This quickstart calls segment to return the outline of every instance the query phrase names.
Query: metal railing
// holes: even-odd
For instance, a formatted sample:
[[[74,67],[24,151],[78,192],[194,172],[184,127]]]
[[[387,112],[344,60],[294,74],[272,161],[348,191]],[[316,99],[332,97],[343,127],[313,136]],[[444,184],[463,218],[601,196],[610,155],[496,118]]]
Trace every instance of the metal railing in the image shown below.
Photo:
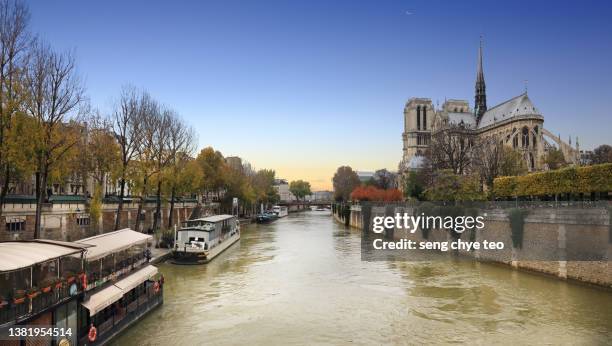
[[[144,314],[163,302],[163,285],[160,285],[158,293],[153,288],[153,283],[147,284],[147,292],[141,295],[127,306],[115,312],[112,317],[100,323],[96,326],[97,330],[97,335],[96,339],[93,343],[88,340],[88,330],[80,331],[81,335],[79,345],[98,345],[106,342],[117,333],[133,322],[137,320]]]
[[[51,307],[68,300],[73,296],[76,296],[82,293],[82,287],[79,280],[76,280],[70,284],[63,282],[60,287],[54,286],[47,292],[40,291],[33,295],[25,295],[20,298],[15,298],[11,300],[0,302],[0,326],[18,323]],[[70,289],[73,283],[76,288],[71,296]]]

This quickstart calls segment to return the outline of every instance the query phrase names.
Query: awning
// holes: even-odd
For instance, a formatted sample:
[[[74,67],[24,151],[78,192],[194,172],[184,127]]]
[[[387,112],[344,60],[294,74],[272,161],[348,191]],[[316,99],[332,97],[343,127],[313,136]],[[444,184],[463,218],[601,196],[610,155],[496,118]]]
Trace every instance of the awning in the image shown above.
[[[142,283],[158,273],[158,268],[151,265],[149,265],[132,273],[128,276],[117,282],[90,296],[88,300],[81,304],[90,311],[90,316],[92,316],[119,300],[127,293]]]
[[[90,311],[90,316],[92,316],[109,306],[123,297],[124,292],[119,288],[113,285],[112,285],[90,296],[88,300],[81,304]]]
[[[143,282],[149,279],[158,273],[158,268],[153,266],[147,266],[133,273],[127,277],[113,284],[117,287],[121,289],[125,292],[128,292]]]
[[[61,257],[75,254],[79,257],[83,249],[72,245],[72,247],[61,245],[34,241],[20,242],[0,242],[0,272],[16,270]]]
[[[153,236],[134,231],[130,229],[124,229],[107,233],[83,239],[77,241],[79,244],[92,245],[92,247],[88,248],[86,254],[86,261],[92,261],[98,259],[112,253],[118,252],[137,244],[142,244],[151,241]]]

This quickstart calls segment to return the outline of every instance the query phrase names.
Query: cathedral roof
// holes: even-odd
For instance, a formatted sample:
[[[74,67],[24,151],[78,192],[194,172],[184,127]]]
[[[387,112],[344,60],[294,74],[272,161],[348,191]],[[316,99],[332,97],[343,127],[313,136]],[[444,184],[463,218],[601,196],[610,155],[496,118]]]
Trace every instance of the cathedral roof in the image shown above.
[[[482,128],[517,116],[536,115],[541,115],[529,98],[526,92],[500,104],[487,110],[482,117],[478,125],[478,128]]]
[[[474,115],[475,114],[470,113],[462,112],[464,113],[454,112],[449,112],[448,115],[448,121],[449,125],[459,125],[462,123],[467,128],[475,128],[476,126],[476,119]]]

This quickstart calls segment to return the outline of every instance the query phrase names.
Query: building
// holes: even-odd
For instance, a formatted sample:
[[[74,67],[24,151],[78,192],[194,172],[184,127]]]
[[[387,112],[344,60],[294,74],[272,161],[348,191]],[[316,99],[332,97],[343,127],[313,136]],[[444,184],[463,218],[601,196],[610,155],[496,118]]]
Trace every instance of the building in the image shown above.
[[[312,201],[316,202],[319,201],[332,201],[333,199],[333,191],[314,191],[312,195]]]
[[[403,154],[399,167],[402,172],[417,169],[423,165],[422,157],[430,146],[433,136],[441,131],[460,131],[474,138],[499,142],[520,152],[525,161],[529,171],[545,170],[544,156],[551,147],[555,146],[563,152],[566,162],[578,165],[580,159],[578,141],[575,148],[560,139],[544,128],[544,117],[529,98],[527,91],[492,107],[488,107],[483,66],[482,41],[479,49],[475,89],[474,107],[472,110],[468,100],[447,99],[440,108],[435,107],[430,98],[413,97],[409,99],[404,108]]]
[[[289,188],[289,184],[287,180],[285,179],[275,179],[273,187],[275,188],[280,198],[281,203],[282,202],[288,202],[295,201],[298,199],[290,192]]]
[[[359,179],[362,184],[365,183],[369,182],[374,176],[375,172],[369,171],[356,171],[356,173]]]
[[[226,164],[231,168],[237,171],[242,171],[243,169],[242,159],[240,157],[236,156],[229,156],[225,158],[225,160]]]

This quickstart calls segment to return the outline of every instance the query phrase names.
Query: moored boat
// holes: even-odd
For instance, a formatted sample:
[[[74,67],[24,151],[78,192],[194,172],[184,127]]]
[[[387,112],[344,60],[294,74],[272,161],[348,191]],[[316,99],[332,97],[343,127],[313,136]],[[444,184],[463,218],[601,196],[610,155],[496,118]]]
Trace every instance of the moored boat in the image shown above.
[[[180,229],[176,232],[173,252],[174,258],[173,262],[179,264],[200,264],[208,262],[240,239],[240,223],[235,215],[216,215],[208,217],[185,221]]]
[[[256,217],[256,222],[259,223],[269,223],[274,221],[278,219],[280,217],[274,213],[270,212],[266,212],[264,213],[258,214]]]
[[[272,207],[272,212],[278,216],[280,218],[284,217],[288,215],[288,207],[286,206],[282,206],[276,205]]]

